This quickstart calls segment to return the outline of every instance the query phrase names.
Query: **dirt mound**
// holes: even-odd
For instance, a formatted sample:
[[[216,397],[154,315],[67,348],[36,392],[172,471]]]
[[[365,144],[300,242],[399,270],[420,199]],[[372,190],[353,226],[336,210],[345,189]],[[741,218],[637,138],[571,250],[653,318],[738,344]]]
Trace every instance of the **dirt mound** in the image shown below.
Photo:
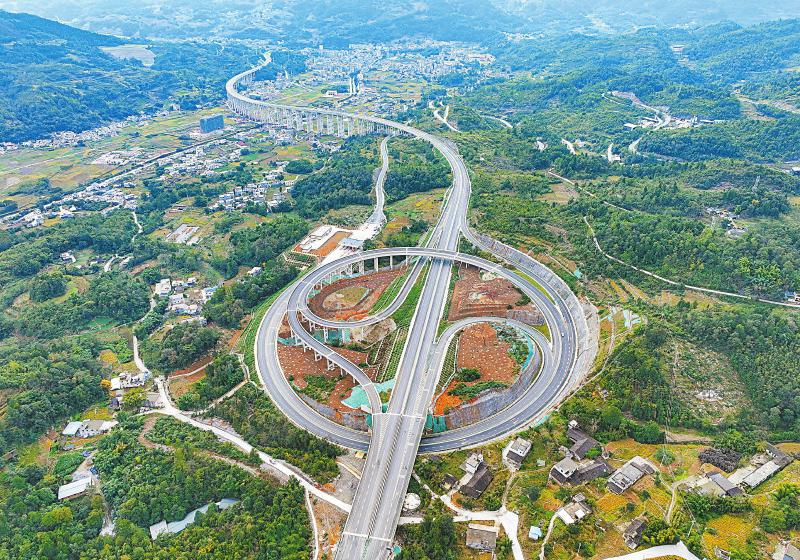
[[[464,381],[454,378],[436,401],[434,407],[434,414],[440,415],[451,409],[457,407],[467,401],[459,397],[448,393],[460,383],[470,386],[480,382],[493,381],[504,383],[510,385],[514,382],[519,369],[518,365],[509,353],[510,343],[500,340],[494,328],[489,323],[479,323],[468,327],[463,331],[459,339],[456,365],[459,370],[464,369],[477,370],[480,374],[480,378],[472,381]]]
[[[405,272],[406,268],[402,266],[394,269],[370,273],[360,276],[338,280],[324,287],[309,300],[309,309],[318,316],[327,319],[342,320],[357,319],[366,315],[393,280]]]
[[[473,267],[462,267],[459,272],[459,277],[455,285],[447,320],[454,321],[468,317],[479,316],[505,316],[507,311],[520,304],[525,304],[525,299],[518,289],[509,281],[481,271]]]
[[[356,327],[351,329],[351,338],[354,343],[370,345],[383,339],[397,328],[393,319],[388,318],[377,323],[363,327]]]
[[[335,382],[328,399],[323,403],[341,411],[349,412],[353,411],[341,402],[350,395],[355,383],[352,377],[348,375],[343,375],[338,367],[331,370],[327,370],[327,361],[323,359],[316,362],[314,352],[310,350],[304,352],[302,347],[278,344],[278,357],[285,376],[292,381],[297,388],[303,390],[309,385],[305,377],[321,376]],[[335,351],[357,365],[365,363],[368,357],[365,353],[339,348],[334,348]],[[367,375],[373,378],[375,374],[373,368],[364,368]]]

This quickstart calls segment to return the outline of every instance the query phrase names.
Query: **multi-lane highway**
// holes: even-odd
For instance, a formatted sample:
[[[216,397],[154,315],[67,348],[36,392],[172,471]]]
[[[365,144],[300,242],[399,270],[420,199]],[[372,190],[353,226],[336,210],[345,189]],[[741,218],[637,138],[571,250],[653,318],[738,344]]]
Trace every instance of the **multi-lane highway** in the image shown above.
[[[340,445],[369,451],[362,478],[336,554],[338,560],[383,559],[389,555],[417,451],[441,451],[472,445],[498,438],[545,414],[583,374],[581,337],[586,331],[586,322],[576,298],[551,271],[526,255],[473,232],[466,221],[471,186],[466,166],[454,147],[444,139],[403,124],[371,116],[312,110],[303,107],[304,118],[287,118],[274,111],[301,110],[254,100],[257,109],[246,109],[247,98],[229,83],[228,89],[234,109],[250,116],[264,115],[264,119],[282,119],[280,123],[324,132],[332,127],[324,118],[357,119],[430,142],[447,160],[452,170],[453,180],[441,216],[425,247],[377,250],[348,256],[314,270],[278,298],[261,321],[256,341],[256,367],[272,400],[296,424]],[[526,393],[503,410],[470,426],[423,437],[425,422],[439,377],[443,347],[452,330],[436,336],[448,292],[451,267],[455,260],[498,272],[523,290],[542,311],[551,334],[549,341],[538,332],[536,341],[542,352],[541,372]],[[375,388],[362,370],[314,338],[304,325],[305,321],[323,328],[340,328],[346,325],[314,316],[306,305],[311,289],[325,278],[363,260],[400,254],[415,260],[409,279],[395,301],[384,312],[345,326],[366,325],[388,316],[403,301],[427,260],[430,264],[400,360],[392,396],[384,413]],[[295,338],[355,378],[368,394],[372,416],[372,433],[357,432],[320,416],[302,401],[287,382],[277,358],[277,332],[286,313]],[[455,252],[461,234],[478,247],[515,265],[524,275],[517,274],[493,262]],[[380,175],[381,183],[386,173],[386,142],[381,147],[384,164]]]

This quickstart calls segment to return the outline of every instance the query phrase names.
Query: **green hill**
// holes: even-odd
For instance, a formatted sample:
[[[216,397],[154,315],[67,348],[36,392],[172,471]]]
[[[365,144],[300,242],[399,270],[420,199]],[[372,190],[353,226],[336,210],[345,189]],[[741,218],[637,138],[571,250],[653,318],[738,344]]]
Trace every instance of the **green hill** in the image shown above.
[[[214,43],[149,44],[149,49],[156,56],[153,65],[146,68],[138,60],[116,58],[100,49],[124,44],[121,39],[82,30],[31,15],[0,11],[0,74],[4,79],[0,81],[0,141],[19,141],[40,138],[59,130],[82,131],[147,110],[154,110],[174,102],[187,109],[222,97],[226,78],[258,59],[259,53],[246,47],[225,44],[225,49]]]

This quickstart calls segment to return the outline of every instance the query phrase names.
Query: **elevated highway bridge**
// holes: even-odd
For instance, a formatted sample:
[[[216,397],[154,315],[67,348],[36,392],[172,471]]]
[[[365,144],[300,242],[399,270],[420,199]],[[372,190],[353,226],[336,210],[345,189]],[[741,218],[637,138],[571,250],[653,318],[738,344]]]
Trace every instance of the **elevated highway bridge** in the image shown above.
[[[311,107],[290,106],[248,97],[238,89],[252,82],[257,68],[236,75],[226,84],[230,109],[251,120],[313,133],[343,137],[367,133],[404,134],[429,142],[449,162],[453,178],[443,211],[425,247],[390,248],[353,254],[316,268],[282,294],[267,311],[260,324],[255,343],[256,366],[263,385],[275,404],[297,425],[338,445],[368,451],[367,460],[335,557],[340,560],[372,560],[388,558],[417,452],[439,452],[476,445],[502,437],[543,417],[558,404],[592,366],[596,352],[581,304],[560,277],[531,257],[469,228],[467,216],[471,185],[467,167],[451,142],[408,125],[369,115]],[[451,267],[455,261],[489,270],[513,282],[542,310],[551,335],[549,340],[536,336],[543,355],[541,372],[525,394],[498,413],[466,427],[435,434],[424,434],[425,423],[439,378],[442,349],[454,333],[453,328],[437,335],[448,292]],[[367,393],[372,417],[372,433],[359,432],[327,419],[309,407],[290,386],[277,358],[277,333],[287,313],[294,338],[333,368],[340,368],[355,379]],[[395,386],[385,410],[370,378],[359,368],[313,336],[311,330],[344,329],[372,324],[390,315],[403,302],[418,276],[424,273],[422,263],[430,263],[397,370]],[[356,322],[327,321],[313,314],[307,306],[311,290],[336,276],[365,270],[362,263],[401,256],[415,261],[405,285],[387,310]],[[461,235],[477,247],[514,267],[515,271],[496,262],[456,252]]]

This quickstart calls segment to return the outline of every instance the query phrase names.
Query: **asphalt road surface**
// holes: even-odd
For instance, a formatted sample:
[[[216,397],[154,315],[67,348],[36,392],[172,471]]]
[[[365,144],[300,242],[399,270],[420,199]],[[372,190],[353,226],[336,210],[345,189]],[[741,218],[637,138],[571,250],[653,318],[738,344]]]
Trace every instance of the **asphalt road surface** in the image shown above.
[[[368,449],[367,462],[341,539],[337,547],[336,558],[343,560],[387,558],[390,552],[417,452],[441,451],[474,445],[500,437],[542,415],[559,400],[575,380],[579,312],[574,301],[564,300],[575,295],[552,287],[552,273],[528,257],[508,251],[499,254],[497,246],[474,234],[466,223],[471,184],[465,164],[454,148],[445,140],[400,123],[369,117],[373,121],[430,142],[447,159],[454,177],[441,217],[428,243],[428,247],[442,252],[419,256],[411,277],[421,273],[424,259],[429,259],[430,265],[398,367],[395,386],[386,412],[380,412],[380,403],[371,382],[360,369],[314,339],[304,328],[301,320],[304,316],[319,324],[318,318],[309,317],[305,297],[313,273],[281,294],[262,319],[256,339],[256,366],[269,395],[280,409],[297,425],[338,444],[357,449]],[[495,415],[470,426],[423,437],[425,421],[438,380],[440,363],[435,357],[438,340],[437,331],[447,297],[452,263],[460,234],[481,248],[512,262],[535,282],[486,260],[481,264],[511,279],[542,309],[551,333],[540,374],[525,395]],[[285,379],[277,359],[277,335],[282,319],[287,312],[293,331],[308,345],[354,377],[367,391],[373,413],[371,435],[344,427],[319,415],[301,400]],[[407,281],[399,296],[389,308],[393,311],[406,296],[414,282]],[[349,256],[329,264],[343,266]],[[362,321],[367,325],[380,317],[374,317]]]

